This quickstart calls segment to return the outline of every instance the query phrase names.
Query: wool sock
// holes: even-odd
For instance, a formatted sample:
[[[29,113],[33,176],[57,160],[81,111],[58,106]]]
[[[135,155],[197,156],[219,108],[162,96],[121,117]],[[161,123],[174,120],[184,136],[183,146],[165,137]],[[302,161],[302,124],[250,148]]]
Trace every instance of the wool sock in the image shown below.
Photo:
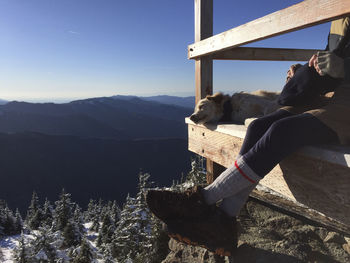
[[[252,185],[242,190],[236,194],[232,196],[226,198],[222,200],[220,207],[228,216],[233,217],[237,216],[242,208],[246,202],[251,192],[255,188],[257,184],[252,184]]]
[[[234,164],[225,170],[220,176],[216,178],[212,184],[203,189],[203,195],[205,199],[208,204],[213,204],[220,200],[234,195],[238,193],[244,189],[250,187],[254,184],[258,183],[261,179],[260,175],[259,177],[244,161],[242,156],[236,160]]]

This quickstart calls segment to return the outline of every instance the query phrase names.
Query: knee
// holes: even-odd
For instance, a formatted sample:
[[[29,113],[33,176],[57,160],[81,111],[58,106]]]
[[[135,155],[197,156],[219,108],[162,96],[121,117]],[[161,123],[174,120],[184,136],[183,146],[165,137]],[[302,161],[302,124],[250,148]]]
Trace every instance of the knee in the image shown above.
[[[295,128],[297,128],[292,121],[288,121],[287,119],[283,119],[275,122],[270,126],[269,131],[270,135],[277,137],[281,139],[284,137],[290,137],[291,133],[293,133],[294,130],[295,132]]]
[[[251,132],[256,133],[254,132],[258,132],[265,128],[266,125],[264,120],[260,118],[253,120],[249,125],[247,129]]]

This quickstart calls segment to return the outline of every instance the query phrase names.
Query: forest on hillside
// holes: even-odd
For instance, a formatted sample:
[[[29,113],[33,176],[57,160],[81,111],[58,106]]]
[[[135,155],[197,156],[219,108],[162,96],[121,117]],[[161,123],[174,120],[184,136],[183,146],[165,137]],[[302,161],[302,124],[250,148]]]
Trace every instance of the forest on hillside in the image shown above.
[[[159,220],[152,215],[145,202],[145,194],[147,190],[154,187],[154,183],[149,182],[150,174],[140,172],[136,196],[128,195],[121,208],[115,200],[106,201],[91,199],[86,209],[82,209],[73,199],[71,195],[63,189],[59,196],[58,200],[53,203],[46,199],[44,203],[40,202],[37,193],[33,192],[31,202],[24,216],[17,209],[14,213],[2,199],[0,203],[0,261],[27,263],[41,262],[46,263],[91,263],[116,263],[120,262],[135,263],[156,263],[165,258],[169,251],[168,246],[168,238]],[[201,183],[205,180],[203,165],[203,160],[198,161],[192,161],[192,169],[187,175],[185,180],[181,182],[176,182],[169,188],[176,191],[181,190],[185,186]]]

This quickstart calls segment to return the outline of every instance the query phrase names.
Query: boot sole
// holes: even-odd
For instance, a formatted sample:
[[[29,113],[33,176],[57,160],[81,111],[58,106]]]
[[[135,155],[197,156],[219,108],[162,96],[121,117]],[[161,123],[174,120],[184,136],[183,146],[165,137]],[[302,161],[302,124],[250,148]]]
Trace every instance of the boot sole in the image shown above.
[[[223,257],[228,256],[228,257],[233,255],[232,250],[229,250],[223,247],[217,246],[219,247],[209,247],[204,244],[201,244],[197,242],[192,240],[188,237],[185,235],[184,235],[178,231],[174,231],[172,228],[167,225],[167,229],[168,235],[169,237],[175,239],[175,240],[188,245],[194,246],[198,246],[206,249],[211,252],[215,254]]]

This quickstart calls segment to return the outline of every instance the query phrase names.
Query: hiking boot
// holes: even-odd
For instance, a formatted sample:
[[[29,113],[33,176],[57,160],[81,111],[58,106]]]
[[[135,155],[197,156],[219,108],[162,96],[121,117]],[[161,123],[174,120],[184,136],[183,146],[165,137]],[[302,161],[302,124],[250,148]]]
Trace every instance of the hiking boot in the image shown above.
[[[207,205],[201,192],[202,187],[195,186],[183,192],[178,192],[166,190],[148,190],[146,197],[146,201],[149,208],[153,213],[157,217],[161,220],[166,223],[170,220],[179,219],[192,219],[196,218],[203,217],[213,212],[215,205]]]
[[[169,220],[167,226],[168,236],[180,242],[190,245],[202,247],[220,256],[232,256],[237,247],[237,241],[238,239],[236,218],[229,217],[218,208],[213,214],[205,218],[200,218],[197,220]]]

